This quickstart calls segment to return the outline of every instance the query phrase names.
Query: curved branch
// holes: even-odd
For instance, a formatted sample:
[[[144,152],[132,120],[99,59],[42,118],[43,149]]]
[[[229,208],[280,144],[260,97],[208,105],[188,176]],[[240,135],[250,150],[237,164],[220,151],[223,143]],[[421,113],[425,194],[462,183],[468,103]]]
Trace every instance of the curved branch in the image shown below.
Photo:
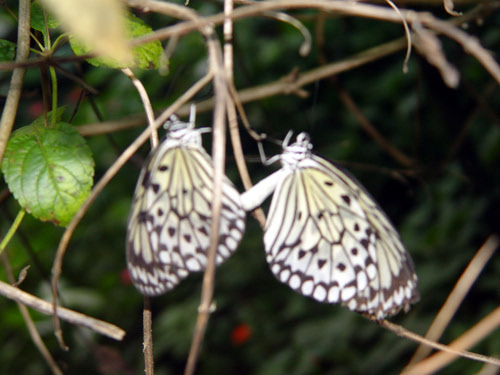
[[[16,67],[13,72],[10,85],[0,123],[0,165],[2,161],[4,154],[12,129],[16,116],[24,79],[26,69],[22,67]],[[29,56],[30,34],[30,0],[21,0],[19,3],[19,10],[18,43],[17,48],[16,63],[26,60]]]

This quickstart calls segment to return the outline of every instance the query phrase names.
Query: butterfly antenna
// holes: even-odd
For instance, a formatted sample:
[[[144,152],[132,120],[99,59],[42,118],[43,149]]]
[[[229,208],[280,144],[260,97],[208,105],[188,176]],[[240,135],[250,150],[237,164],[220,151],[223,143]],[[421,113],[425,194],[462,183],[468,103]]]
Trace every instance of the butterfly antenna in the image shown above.
[[[193,102],[193,104],[191,104],[190,109],[189,123],[194,124],[196,120],[196,106]]]
[[[288,145],[291,138],[293,134],[293,132],[291,129],[287,134],[285,138],[282,143],[282,148],[285,149]]]

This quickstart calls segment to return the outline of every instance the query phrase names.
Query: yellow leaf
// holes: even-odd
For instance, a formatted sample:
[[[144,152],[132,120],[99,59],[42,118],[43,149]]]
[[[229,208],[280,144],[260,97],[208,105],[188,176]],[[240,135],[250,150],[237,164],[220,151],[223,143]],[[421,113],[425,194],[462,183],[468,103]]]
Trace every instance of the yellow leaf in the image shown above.
[[[61,23],[62,27],[68,32],[72,34],[91,50],[99,55],[108,57],[126,66],[132,63],[132,54],[127,43],[125,24],[126,20],[126,10],[122,1],[117,0],[41,0]]]

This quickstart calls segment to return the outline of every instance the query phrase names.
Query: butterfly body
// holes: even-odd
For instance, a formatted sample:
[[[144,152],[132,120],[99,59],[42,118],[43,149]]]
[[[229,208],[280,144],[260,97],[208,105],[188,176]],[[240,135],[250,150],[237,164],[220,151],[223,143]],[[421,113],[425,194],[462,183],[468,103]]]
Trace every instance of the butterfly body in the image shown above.
[[[255,190],[242,194],[242,201],[245,209],[253,209],[256,202],[261,203],[270,192],[274,191],[264,232],[264,244],[267,262],[276,277],[298,292],[322,302],[343,304],[353,311],[365,313],[379,319],[396,314],[402,307],[406,310],[418,299],[417,280],[412,262],[392,224],[364,188],[346,171],[311,153],[312,146],[306,134],[300,133],[296,142],[289,146],[285,144],[280,160],[283,167],[272,176],[255,185]],[[266,192],[259,196],[258,191]]]
[[[170,125],[165,139],[150,155],[140,175],[134,196],[129,221],[127,236],[127,262],[130,275],[135,286],[144,294],[153,296],[162,294],[170,290],[191,272],[201,271],[206,268],[212,218],[211,207],[213,199],[213,162],[201,145],[201,133],[204,129],[194,129],[194,120],[187,123],[175,120]],[[245,213],[241,207],[239,194],[230,181],[224,176],[222,191],[222,206],[216,264],[220,264],[234,252],[243,235],[245,227]]]

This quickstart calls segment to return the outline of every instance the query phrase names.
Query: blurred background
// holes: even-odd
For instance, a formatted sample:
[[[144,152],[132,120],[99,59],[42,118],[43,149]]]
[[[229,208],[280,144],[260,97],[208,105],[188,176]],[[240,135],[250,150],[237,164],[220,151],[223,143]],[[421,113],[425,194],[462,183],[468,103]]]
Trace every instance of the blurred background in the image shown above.
[[[419,276],[421,299],[408,314],[401,313],[390,320],[420,334],[424,334],[467,265],[488,236],[498,232],[500,205],[500,98],[498,85],[477,61],[454,42],[440,36],[445,56],[461,75],[457,89],[447,87],[436,69],[414,49],[404,74],[405,43],[399,51],[303,87],[307,95],[278,94],[243,104],[252,128],[281,141],[289,130],[310,132],[315,154],[343,164],[359,179],[393,221],[413,259]],[[217,269],[215,288],[216,310],[211,315],[197,370],[199,374],[311,375],[316,374],[397,374],[403,369],[418,346],[342,307],[319,303],[296,293],[273,277],[265,261],[261,227],[249,214],[246,233],[236,253]],[[56,345],[51,317],[30,311],[47,346],[66,374],[143,374],[142,297],[130,283],[125,265],[125,238],[127,218],[137,178],[150,147],[146,144],[122,169],[95,201],[71,238],[59,284],[62,305],[117,325],[128,333],[120,343],[63,322],[64,336],[71,350],[64,352]],[[278,81],[296,69],[301,74],[403,37],[402,25],[311,10],[289,11],[314,35],[310,54],[302,58],[297,51],[304,39],[291,25],[261,16],[238,20],[234,26],[234,75],[238,91]],[[66,119],[76,110],[72,123],[76,126],[107,121],[128,119],[144,113],[137,91],[120,71],[75,62],[62,65],[98,91],[97,95],[82,94],[82,86],[63,75],[58,75],[59,103],[67,106]],[[202,274],[192,274],[169,294],[153,299],[155,374],[181,374],[184,369],[199,303]],[[31,266],[20,288],[50,301],[50,270],[63,229],[27,216],[6,251],[15,275],[27,265]],[[149,93],[155,111],[162,111],[206,72],[206,50],[202,36],[194,32],[181,37],[169,62],[169,74],[161,76],[156,69],[135,71]],[[15,302],[2,297],[0,301],[0,374],[47,374],[51,372],[34,346]],[[440,339],[446,344],[465,332],[500,305],[500,258],[496,254],[485,267]],[[86,137],[96,163],[95,182],[143,129],[146,124],[140,120],[137,127]],[[477,38],[496,58],[500,47],[500,13],[496,2],[468,22],[466,32]],[[15,128],[27,125],[43,113],[40,68],[28,68]],[[276,171],[278,165],[262,167],[255,141],[241,128],[243,146],[253,183]],[[0,229],[3,236],[20,208],[2,181]],[[0,38],[16,42],[16,24],[6,9],[17,12],[16,1],[8,1],[0,11]],[[500,333],[496,329],[470,350],[490,356],[500,355]],[[476,374],[484,365],[461,358],[441,370],[440,374]],[[177,22],[172,17],[134,12],[155,30]],[[430,11],[438,17],[449,18],[438,2],[404,3],[399,6]],[[193,1],[189,6],[203,16],[221,12],[222,3]],[[241,191],[242,187],[228,143],[226,173]],[[0,102],[4,102],[12,71],[0,71]],[[212,126],[212,112],[198,112],[197,126]],[[268,157],[280,153],[280,147],[270,142],[263,143]],[[463,13],[477,9],[479,1],[456,5]],[[210,86],[198,94],[194,102],[201,102],[213,96]],[[58,57],[73,54],[67,45],[57,52]],[[378,143],[367,129],[375,129],[384,139]],[[206,150],[211,150],[210,134],[203,139]],[[6,280],[5,270],[0,266],[0,280]],[[390,146],[400,154],[389,153]]]

